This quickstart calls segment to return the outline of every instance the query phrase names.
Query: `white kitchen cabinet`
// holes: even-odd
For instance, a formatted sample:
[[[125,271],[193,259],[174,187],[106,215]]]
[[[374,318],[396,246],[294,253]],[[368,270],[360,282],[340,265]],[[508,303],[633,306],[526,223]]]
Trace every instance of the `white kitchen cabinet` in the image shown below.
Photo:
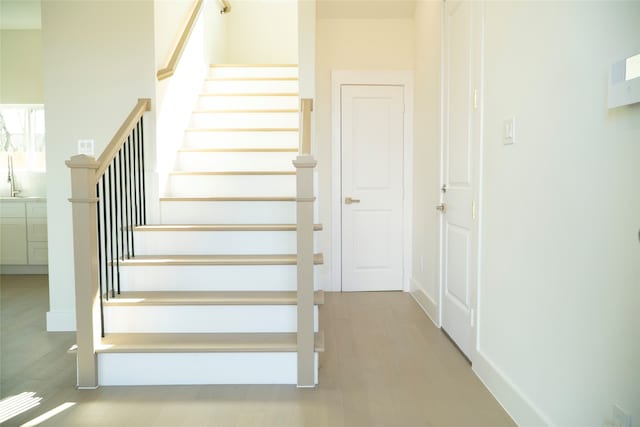
[[[46,203],[41,199],[5,199],[0,201],[0,264],[10,266],[42,266],[48,264],[47,222],[46,215]]]

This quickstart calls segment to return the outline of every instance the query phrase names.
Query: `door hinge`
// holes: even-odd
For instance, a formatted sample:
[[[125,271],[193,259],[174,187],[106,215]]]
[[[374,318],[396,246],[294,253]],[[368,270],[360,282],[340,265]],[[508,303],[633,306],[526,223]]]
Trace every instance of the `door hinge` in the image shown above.
[[[476,109],[478,108],[478,89],[474,89],[473,94],[473,108]]]

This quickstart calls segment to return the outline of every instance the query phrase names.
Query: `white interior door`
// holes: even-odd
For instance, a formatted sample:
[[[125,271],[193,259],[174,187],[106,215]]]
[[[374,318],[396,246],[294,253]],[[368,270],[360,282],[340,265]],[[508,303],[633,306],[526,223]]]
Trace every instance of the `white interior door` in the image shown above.
[[[341,90],[341,144],[342,220],[342,291],[369,291],[402,290],[402,268],[403,252],[402,228],[403,183],[404,95],[402,86],[384,86],[342,85]]]
[[[443,258],[442,327],[468,358],[473,345],[474,302],[476,289],[477,247],[476,197],[479,174],[479,122],[478,87],[477,56],[479,49],[476,32],[480,28],[477,24],[478,12],[471,1],[446,3],[447,71],[444,152],[444,184],[442,197],[443,203],[443,240],[442,244]]]

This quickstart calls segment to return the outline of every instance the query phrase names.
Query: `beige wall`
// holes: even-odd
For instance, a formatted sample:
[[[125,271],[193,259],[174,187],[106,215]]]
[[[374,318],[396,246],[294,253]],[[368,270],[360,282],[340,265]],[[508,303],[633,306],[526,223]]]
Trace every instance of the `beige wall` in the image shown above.
[[[297,29],[298,15],[297,0],[239,0],[232,2],[232,11],[226,16],[227,26],[227,43],[226,52],[229,63],[297,64],[298,60],[298,33]]]
[[[42,49],[42,36],[40,30],[1,30],[0,35],[0,104],[43,104]]]
[[[325,265],[320,268],[319,275],[323,288],[332,290],[331,277],[331,196],[332,175],[331,154],[331,71],[339,70],[414,70],[414,23],[412,19],[319,19],[316,24],[316,100],[314,116],[316,133],[314,149],[318,160],[319,186],[319,206],[320,220],[324,226],[324,231],[320,233],[319,244],[324,255]]]
[[[49,259],[50,309],[47,320],[49,330],[69,330],[74,328],[74,286],[70,195],[70,174],[64,162],[77,152],[77,139],[94,139],[96,155],[101,152],[136,103],[137,98],[154,98],[155,93],[154,21],[153,2],[97,0],[88,2],[68,1],[42,2],[42,17],[44,93],[46,109],[47,144],[48,216],[50,223],[56,226],[49,226]],[[149,142],[154,140],[154,113],[147,116],[146,137]]]
[[[411,283],[412,292],[418,291],[418,298],[433,320],[438,324],[439,278],[439,228],[440,214],[434,208],[439,202],[441,130],[441,94],[442,12],[442,2],[417,2],[415,13],[415,78],[414,111],[414,180],[413,239]]]
[[[633,416],[633,425],[640,419],[640,333],[638,317],[640,302],[640,244],[637,237],[640,226],[640,104],[607,110],[608,69],[612,61],[640,52],[640,2],[491,2],[486,5],[484,116],[484,185],[482,271],[479,299],[479,354],[474,367],[502,400],[508,404],[523,426],[540,422],[519,410],[519,402],[525,402],[549,424],[561,426],[603,426],[616,403]],[[516,144],[506,147],[501,140],[502,121],[512,115],[516,118]],[[509,389],[523,398],[515,403],[504,389]]]

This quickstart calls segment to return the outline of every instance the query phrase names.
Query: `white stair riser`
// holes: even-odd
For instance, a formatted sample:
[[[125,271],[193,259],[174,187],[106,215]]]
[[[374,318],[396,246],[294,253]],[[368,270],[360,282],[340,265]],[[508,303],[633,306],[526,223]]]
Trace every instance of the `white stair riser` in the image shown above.
[[[245,93],[249,94],[276,93],[298,93],[298,80],[240,80],[218,81],[214,80],[205,82],[203,90],[205,94],[234,94]]]
[[[282,77],[298,77],[298,67],[211,67],[209,73],[209,77],[216,78],[251,78]]]
[[[217,201],[163,201],[160,202],[161,220],[163,224],[283,224],[296,223],[296,209],[295,202],[265,202],[257,201],[253,202]]]
[[[220,96],[219,96],[201,96],[198,101],[197,108],[202,109],[291,109],[299,109],[300,105],[299,96]]]
[[[230,353],[102,353],[98,355],[99,374],[99,384],[103,386],[153,385],[222,384],[297,384],[297,356],[296,352],[250,353]],[[316,352],[315,361],[315,380],[317,384],[318,357]]]
[[[297,271],[295,265],[211,266],[204,265],[196,266],[188,266],[164,265],[162,266],[124,266],[120,268],[121,286],[121,291],[293,291],[297,289]],[[317,273],[314,277],[317,284]]]
[[[187,152],[178,152],[176,164],[176,170],[181,171],[195,171],[199,170],[218,171],[276,171],[295,170],[292,161],[296,159],[297,153],[293,152]]]
[[[224,255],[228,254],[239,255],[285,254],[296,254],[296,231],[218,231],[214,232],[156,231],[135,232],[134,239],[136,255]]]
[[[104,306],[105,333],[288,333],[297,331],[297,305],[212,305],[172,306]],[[317,307],[314,307],[314,328],[317,333]]]
[[[199,112],[192,115],[190,127],[195,128],[204,128],[208,129],[215,128],[245,128],[249,129],[262,128],[297,128],[299,125],[299,115],[297,112],[281,113],[268,112],[252,113],[223,113]]]
[[[184,144],[184,148],[298,148],[299,144],[299,137],[297,131],[281,131],[259,132],[243,131],[227,132],[221,131],[213,132],[191,131],[185,133]]]
[[[171,175],[169,181],[168,190],[170,196],[179,197],[221,197],[232,196],[236,197],[255,196],[294,196],[296,192],[296,180],[295,175]]]

